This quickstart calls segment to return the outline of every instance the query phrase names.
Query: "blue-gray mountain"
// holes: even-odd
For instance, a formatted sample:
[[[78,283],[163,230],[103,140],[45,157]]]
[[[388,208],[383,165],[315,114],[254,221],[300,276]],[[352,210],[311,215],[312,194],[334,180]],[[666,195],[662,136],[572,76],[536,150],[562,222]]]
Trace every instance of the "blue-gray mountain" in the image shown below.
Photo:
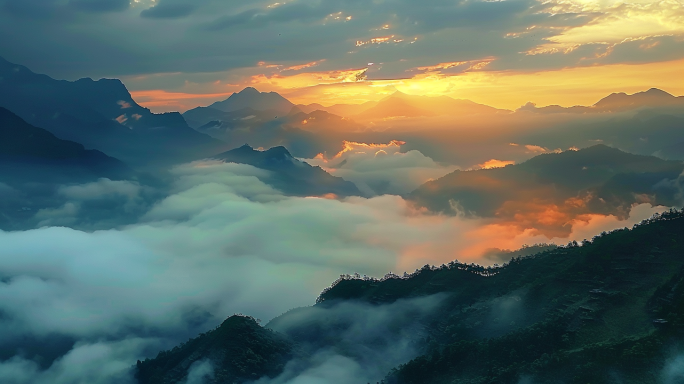
[[[246,108],[250,108],[261,111],[272,111],[276,113],[285,114],[289,112],[295,105],[276,92],[260,92],[252,87],[247,87],[241,91],[233,94],[227,99],[223,101],[213,103],[208,107],[225,112],[231,112]]]
[[[499,218],[509,220],[523,226],[530,224],[550,235],[567,235],[571,227],[570,221],[579,215],[596,213],[616,215],[621,218],[627,218],[632,206],[639,203],[650,203],[654,205],[681,206],[681,187],[677,180],[684,170],[684,164],[680,161],[668,161],[651,156],[634,155],[603,145],[597,145],[582,150],[543,154],[517,165],[509,165],[503,168],[462,171],[458,170],[436,180],[427,182],[408,195],[408,199],[418,206],[437,212]]]
[[[7,183],[33,181],[50,182],[80,182],[105,177],[112,179],[122,179],[131,177],[133,173],[131,169],[122,162],[96,150],[86,150],[83,145],[75,142],[60,139],[44,129],[32,126],[16,115],[5,108],[0,107],[0,174],[3,182]]]
[[[360,192],[354,183],[345,180],[331,175],[319,167],[310,165],[293,157],[287,149],[281,146],[264,151],[255,150],[248,145],[213,156],[213,159],[236,163],[246,164],[270,171],[270,175],[262,181],[289,195],[300,196],[322,196],[333,194],[339,197],[360,196]]]
[[[7,108],[31,124],[42,127],[60,138],[79,142],[87,148],[101,150],[131,164],[161,164],[185,161],[203,155],[208,155],[227,148],[227,144],[190,129],[179,113],[154,114],[136,103],[126,88],[118,79],[103,79],[96,81],[86,78],[73,82],[53,79],[48,76],[34,73],[25,67],[11,63],[0,57],[0,106]]]

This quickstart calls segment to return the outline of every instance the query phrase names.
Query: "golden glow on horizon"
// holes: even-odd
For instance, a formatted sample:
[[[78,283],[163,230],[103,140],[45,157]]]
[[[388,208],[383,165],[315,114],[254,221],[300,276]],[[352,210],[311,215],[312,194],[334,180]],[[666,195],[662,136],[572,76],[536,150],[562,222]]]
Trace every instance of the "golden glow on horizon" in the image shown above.
[[[209,85],[181,88],[193,96],[182,96],[182,92],[138,91],[141,104],[158,110],[189,109],[202,104],[203,99],[215,101],[246,86],[252,86],[262,91],[276,91],[298,104],[356,104],[378,100],[397,90],[411,95],[439,96],[443,95],[470,100],[499,108],[515,109],[530,101],[540,106],[557,104],[563,106],[590,105],[612,92],[632,93],[656,87],[678,95],[684,94],[684,81],[678,81],[684,60],[643,64],[616,64],[590,65],[597,60],[610,59],[611,54],[626,45],[633,50],[634,58],[616,53],[620,60],[647,60],[650,50],[662,51],[666,41],[684,42],[684,0],[540,0],[540,13],[581,18],[576,24],[552,25],[541,23],[534,25],[521,25],[518,30],[503,31],[503,37],[513,39],[541,32],[543,36],[536,46],[520,54],[540,56],[529,60],[545,60],[544,56],[554,55],[553,60],[569,55],[566,69],[541,71],[518,69],[503,71],[487,70],[497,58],[487,56],[478,60],[463,61],[456,55],[453,59],[417,67],[391,79],[367,80],[381,64],[383,57],[376,58],[377,67],[370,63],[366,67],[332,71],[311,70],[326,60],[281,64],[260,61],[255,67],[231,70],[231,88],[213,88]],[[351,54],[363,51],[374,45],[394,45],[415,43],[419,36],[401,36],[395,30],[399,25],[380,19],[370,35],[350,40]],[[352,21],[352,14],[337,12],[326,16],[323,23]],[[154,5],[156,0],[131,0],[136,5]],[[287,2],[281,0],[266,7],[275,8]],[[586,50],[586,57],[575,57]],[[460,70],[460,74],[441,74]],[[205,90],[208,95],[201,96],[197,94]]]
[[[132,98],[140,105],[156,112],[167,111],[178,111],[182,112],[200,105],[204,106],[212,103],[215,101],[224,99],[230,96],[233,92],[223,93],[193,94],[178,92],[169,92],[162,90],[144,90],[140,91],[130,91]]]
[[[296,104],[306,104],[317,103],[328,106],[335,104],[359,104],[369,101],[377,101],[397,91],[414,95],[437,96],[445,95],[459,99],[467,99],[499,108],[516,109],[530,101],[540,106],[557,104],[562,106],[591,105],[612,92],[636,93],[656,87],[676,95],[684,95],[684,80],[680,80],[684,59],[673,61],[642,64],[618,64],[569,68],[559,70],[532,72],[506,71],[479,71],[467,72],[457,75],[446,75],[435,72],[422,73],[407,79],[365,80],[367,68],[340,71],[300,73],[288,76],[279,73],[271,76],[259,75],[253,76],[245,83],[232,85],[231,91],[238,91],[248,85],[265,92],[273,91],[278,92]],[[185,110],[224,99],[233,92],[212,92],[205,94],[145,90],[131,92],[138,103],[158,111]],[[450,62],[435,65],[449,66]]]
[[[434,73],[421,74],[409,79],[391,80],[372,80],[343,84],[312,85],[308,87],[289,89],[277,86],[285,83],[278,79],[278,83],[265,82],[257,85],[266,89],[280,92],[294,102],[303,104],[318,103],[325,105],[340,103],[362,103],[368,101],[376,101],[396,91],[414,95],[437,96],[445,95],[460,99],[466,99],[500,108],[515,109],[531,101],[541,106],[557,104],[562,106],[591,105],[611,93],[616,92],[634,93],[656,87],[676,95],[684,95],[684,81],[673,80],[681,78],[681,68],[684,68],[684,59],[673,61],[642,64],[618,64],[570,68],[550,71],[530,72],[502,71],[479,71],[450,76]]]

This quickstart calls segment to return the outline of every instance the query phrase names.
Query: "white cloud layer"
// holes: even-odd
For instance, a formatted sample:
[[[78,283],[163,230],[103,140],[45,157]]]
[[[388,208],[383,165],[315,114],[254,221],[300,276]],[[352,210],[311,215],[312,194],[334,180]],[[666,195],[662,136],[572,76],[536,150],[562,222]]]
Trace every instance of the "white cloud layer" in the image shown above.
[[[317,158],[303,160],[310,164],[320,166],[332,174],[353,182],[365,193],[369,196],[385,194],[404,195],[409,193],[429,180],[439,178],[459,168],[458,167],[441,165],[414,149],[402,154],[400,145],[393,142],[389,144],[375,145],[370,148],[368,144],[346,143],[346,150],[332,159]]]
[[[476,261],[481,253],[494,246],[509,248],[550,240],[500,223],[455,217],[433,216],[413,209],[398,196],[336,200],[286,197],[259,181],[255,175],[263,171],[243,165],[208,162],[183,165],[173,171],[177,178],[173,194],[153,206],[139,223],[121,228],[86,232],[63,227],[47,227],[23,232],[0,232],[0,347],[24,338],[43,339],[58,335],[73,339],[78,343],[45,370],[31,361],[31,356],[18,356],[0,363],[0,382],[21,384],[46,383],[122,383],[134,362],[215,326],[232,313],[243,313],[269,320],[291,308],[313,304],[316,295],[340,274],[357,272],[376,276],[418,268],[427,263],[439,264],[457,258],[463,261]],[[655,209],[639,205],[628,222],[620,222],[613,217],[598,217],[576,224],[575,237],[580,240],[603,230],[630,225],[651,215]],[[134,185],[103,182],[62,189],[63,193],[80,201],[111,191],[136,196]],[[70,213],[53,211],[54,219]]]

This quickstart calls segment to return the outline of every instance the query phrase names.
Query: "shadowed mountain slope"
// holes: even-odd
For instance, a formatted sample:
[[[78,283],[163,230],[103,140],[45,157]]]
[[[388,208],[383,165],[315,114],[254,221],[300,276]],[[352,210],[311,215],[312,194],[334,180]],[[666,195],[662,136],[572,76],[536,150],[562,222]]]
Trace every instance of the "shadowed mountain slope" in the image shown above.
[[[179,113],[154,114],[136,103],[126,88],[118,79],[103,79],[96,81],[86,78],[73,82],[53,79],[48,76],[34,73],[25,67],[10,63],[0,57],[0,105],[12,111],[31,124],[42,127],[60,138],[81,143],[88,148],[99,149],[131,163],[166,162],[180,162],[224,149],[226,144],[190,129]]]
[[[86,150],[80,143],[59,139],[46,130],[32,126],[8,110],[0,107],[0,169],[2,169],[2,181],[38,181],[73,182],[104,177],[112,179],[119,179],[131,176],[133,172],[124,163],[97,150]]]
[[[264,151],[256,150],[247,145],[213,156],[214,159],[251,165],[255,167],[271,171],[270,177],[263,181],[289,195],[302,196],[322,196],[333,194],[338,197],[355,196],[362,195],[354,183],[331,175],[319,167],[310,165],[293,157],[286,148],[280,146]]]
[[[684,165],[678,161],[666,161],[655,157],[635,155],[602,145],[598,145],[577,151],[570,151],[540,155],[518,165],[511,165],[501,168],[466,171],[456,171],[437,180],[427,182],[409,195],[409,199],[419,206],[428,208],[433,211],[453,214],[462,213],[486,217],[498,217],[517,221],[522,225],[533,223],[541,228],[562,230],[570,220],[580,214],[601,213],[625,217],[634,204],[645,202],[670,206],[676,205],[676,190],[658,187],[659,182],[676,179],[684,170]]]

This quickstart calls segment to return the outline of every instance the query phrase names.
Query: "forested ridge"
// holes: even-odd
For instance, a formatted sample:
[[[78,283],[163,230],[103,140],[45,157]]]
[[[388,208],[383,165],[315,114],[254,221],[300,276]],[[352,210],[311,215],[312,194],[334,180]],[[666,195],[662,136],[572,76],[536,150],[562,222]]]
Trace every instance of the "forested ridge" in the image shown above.
[[[547,383],[667,383],[669,365],[683,350],[681,346],[684,318],[684,217],[681,212],[672,211],[647,221],[632,230],[624,229],[600,235],[580,246],[573,245],[526,258],[517,258],[488,278],[475,278],[480,299],[475,302],[456,290],[451,303],[431,326],[432,335],[425,354],[393,370],[385,379],[385,383],[516,383],[522,380]],[[450,268],[420,273],[433,282],[441,275],[455,273]],[[405,287],[410,295],[431,286]],[[384,288],[382,283],[374,288],[380,291]]]
[[[321,294],[315,306],[291,311],[273,320],[264,329],[252,320],[228,321],[251,324],[245,328],[224,325],[156,358],[138,364],[141,383],[174,383],[181,379],[188,366],[202,357],[211,359],[234,382],[247,382],[263,375],[274,377],[284,369],[285,357],[314,355],[317,348],[325,347],[353,357],[365,353],[353,349],[343,335],[357,320],[365,321],[361,312],[339,315],[340,305],[364,305],[370,308],[390,308],[397,303],[435,297],[436,307],[424,312],[412,309],[397,315],[402,321],[388,323],[383,331],[396,338],[415,336],[411,343],[418,353],[390,371],[382,382],[387,384],[422,383],[612,383],[616,380],[631,383],[668,383],[666,373],[683,349],[684,308],[684,212],[671,210],[635,226],[599,235],[590,240],[559,247],[541,247],[544,251],[530,256],[516,257],[502,266],[486,267],[454,261],[439,267],[427,265],[411,274],[389,274],[381,279],[345,274]],[[388,340],[358,340],[369,353]],[[215,353],[228,347],[232,350],[251,353]],[[162,372],[177,372],[170,377]]]

